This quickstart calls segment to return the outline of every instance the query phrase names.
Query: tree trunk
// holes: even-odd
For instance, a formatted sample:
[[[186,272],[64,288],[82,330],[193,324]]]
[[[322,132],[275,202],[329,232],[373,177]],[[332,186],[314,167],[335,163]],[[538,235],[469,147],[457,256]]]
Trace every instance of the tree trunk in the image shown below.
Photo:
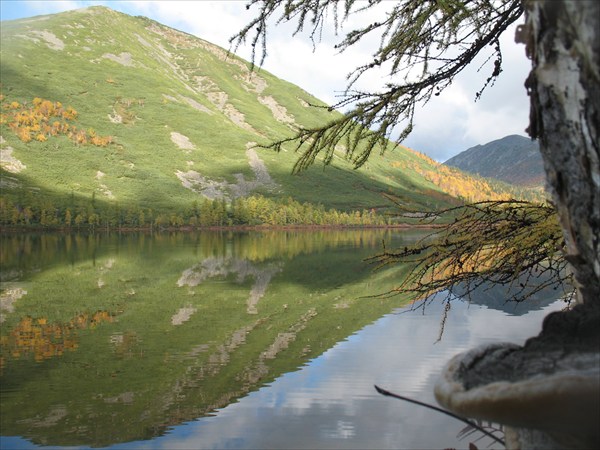
[[[517,40],[526,43],[528,56],[532,59],[532,70],[526,83],[531,104],[529,135],[539,140],[550,190],[559,215],[566,243],[566,256],[572,268],[578,290],[578,304],[571,311],[551,313],[546,317],[540,335],[527,340],[523,346],[500,344],[482,347],[457,356],[448,363],[435,389],[438,402],[458,414],[505,424],[507,448],[600,448],[600,353],[600,257],[599,253],[600,205],[600,163],[598,137],[600,115],[600,3],[595,0],[523,0],[527,22],[517,30]]]
[[[532,69],[526,84],[530,97],[530,126],[528,130],[531,137],[539,140],[550,190],[560,218],[567,245],[567,259],[571,264],[578,290],[578,301],[589,306],[600,306],[600,248],[599,244],[600,214],[600,163],[598,134],[600,122],[600,2],[593,0],[524,0],[526,24],[519,34],[527,45],[527,52],[532,61]]]

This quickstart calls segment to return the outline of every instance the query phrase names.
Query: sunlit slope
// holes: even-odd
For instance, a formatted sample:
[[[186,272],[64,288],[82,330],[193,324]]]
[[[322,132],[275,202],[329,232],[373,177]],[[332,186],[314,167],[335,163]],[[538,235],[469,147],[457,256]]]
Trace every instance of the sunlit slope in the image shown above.
[[[252,148],[253,143],[263,144],[290,135],[298,126],[309,127],[329,122],[336,113],[308,106],[322,103],[303,90],[262,70],[252,73],[249,64],[210,43],[142,17],[132,17],[104,7],[93,7],[64,13],[2,23],[1,61],[3,117],[1,132],[3,195],[21,198],[25,195],[47,196],[59,204],[75,198],[126,206],[133,205],[165,211],[186,208],[197,198],[230,198],[259,194],[276,198],[287,197],[342,209],[357,209],[387,205],[380,192],[393,193],[411,208],[446,206],[452,199],[422,173],[437,171],[437,164],[401,147],[371,159],[365,167],[355,171],[343,158],[343,147],[331,167],[324,168],[319,164],[299,176],[291,176],[292,167],[298,156],[291,147],[280,153]],[[24,142],[10,124],[20,112],[30,110],[35,98],[72,107],[78,115],[69,123],[88,139],[81,143],[67,132],[53,135],[47,129],[46,138],[37,139],[40,133],[32,124],[31,142]],[[91,136],[110,137],[113,142],[101,147],[90,143]],[[60,117],[49,117],[37,123],[50,125]]]

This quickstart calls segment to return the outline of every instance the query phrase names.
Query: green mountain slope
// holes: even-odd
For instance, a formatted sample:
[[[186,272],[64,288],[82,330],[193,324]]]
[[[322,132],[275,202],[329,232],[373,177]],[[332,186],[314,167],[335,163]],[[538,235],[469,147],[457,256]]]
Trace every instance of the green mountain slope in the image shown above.
[[[295,177],[290,171],[298,155],[290,148],[279,154],[252,146],[287,136],[298,126],[310,127],[328,122],[337,113],[308,106],[322,103],[303,90],[264,71],[251,73],[249,64],[210,43],[143,17],[133,17],[99,6],[53,15],[2,22],[1,73],[2,80],[1,173],[3,223],[11,222],[11,208],[20,210],[21,216],[67,209],[93,211],[109,208],[137,215],[137,207],[169,212],[185,211],[204,198],[225,200],[226,204],[237,198],[260,194],[277,200],[290,197],[299,202],[309,202],[347,211],[390,206],[380,193],[389,192],[412,208],[442,207],[454,202],[454,198],[422,174],[437,171],[435,163],[403,147],[371,159],[365,167],[355,171],[343,160],[344,148],[332,167],[317,166]],[[40,211],[22,213],[29,204]]]

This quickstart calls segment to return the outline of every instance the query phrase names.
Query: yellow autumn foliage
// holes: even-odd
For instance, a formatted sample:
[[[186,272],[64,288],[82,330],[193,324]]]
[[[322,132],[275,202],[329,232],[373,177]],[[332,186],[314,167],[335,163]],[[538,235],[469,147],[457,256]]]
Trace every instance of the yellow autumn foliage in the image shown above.
[[[16,326],[10,329],[9,333],[0,336],[0,346],[3,354],[13,359],[27,358],[31,355],[38,362],[54,357],[63,355],[65,351],[73,351],[78,348],[78,339],[77,330],[92,329],[102,322],[113,322],[113,315],[107,311],[98,311],[93,314],[81,314],[64,323],[49,323],[47,317],[42,317],[35,319],[29,316],[23,317]],[[0,362],[0,370],[6,363],[4,357]]]
[[[64,108],[61,102],[55,102],[37,97],[32,100],[31,105],[21,104],[16,101],[7,101],[5,95],[0,95],[3,102],[2,109],[9,111],[2,114],[1,123],[7,124],[22,142],[28,143],[34,139],[40,142],[46,142],[48,138],[60,135],[66,135],[76,143],[82,145],[89,144],[103,147],[112,143],[112,136],[100,136],[93,130],[89,134],[84,130],[75,133],[75,127],[67,122],[77,120],[78,112],[71,106]]]

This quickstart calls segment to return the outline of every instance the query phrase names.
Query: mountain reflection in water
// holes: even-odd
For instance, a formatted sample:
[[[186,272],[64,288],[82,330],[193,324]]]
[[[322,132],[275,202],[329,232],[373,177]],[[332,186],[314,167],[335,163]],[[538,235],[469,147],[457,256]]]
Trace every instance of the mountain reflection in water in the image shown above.
[[[441,342],[435,345],[442,311],[435,301],[424,310],[402,314],[388,314],[408,301],[404,298],[363,298],[392,288],[407,268],[393,267],[375,272],[361,260],[380,250],[381,243],[404,246],[419,235],[380,230],[334,232],[267,232],[136,235],[23,235],[2,237],[0,321],[2,416],[1,448],[29,448],[35,445],[132,448],[397,448],[465,446],[453,441],[463,425],[435,413],[377,395],[373,383],[433,403],[431,384],[445,361],[456,352],[490,340],[524,339],[538,329],[547,308],[515,318],[484,307],[455,302]]]
[[[470,292],[467,286],[462,284],[454,286],[453,295],[468,303],[487,306],[489,308],[503,311],[511,315],[523,315],[535,310],[541,309],[553,303],[559,298],[570,298],[570,292],[566,291],[568,285],[562,286],[548,275],[541,275],[537,277],[522,276],[512,285],[502,285],[487,283],[482,284]],[[536,286],[541,286],[545,286],[538,291]],[[524,284],[522,289],[519,283]],[[515,300],[515,296],[520,300]]]

